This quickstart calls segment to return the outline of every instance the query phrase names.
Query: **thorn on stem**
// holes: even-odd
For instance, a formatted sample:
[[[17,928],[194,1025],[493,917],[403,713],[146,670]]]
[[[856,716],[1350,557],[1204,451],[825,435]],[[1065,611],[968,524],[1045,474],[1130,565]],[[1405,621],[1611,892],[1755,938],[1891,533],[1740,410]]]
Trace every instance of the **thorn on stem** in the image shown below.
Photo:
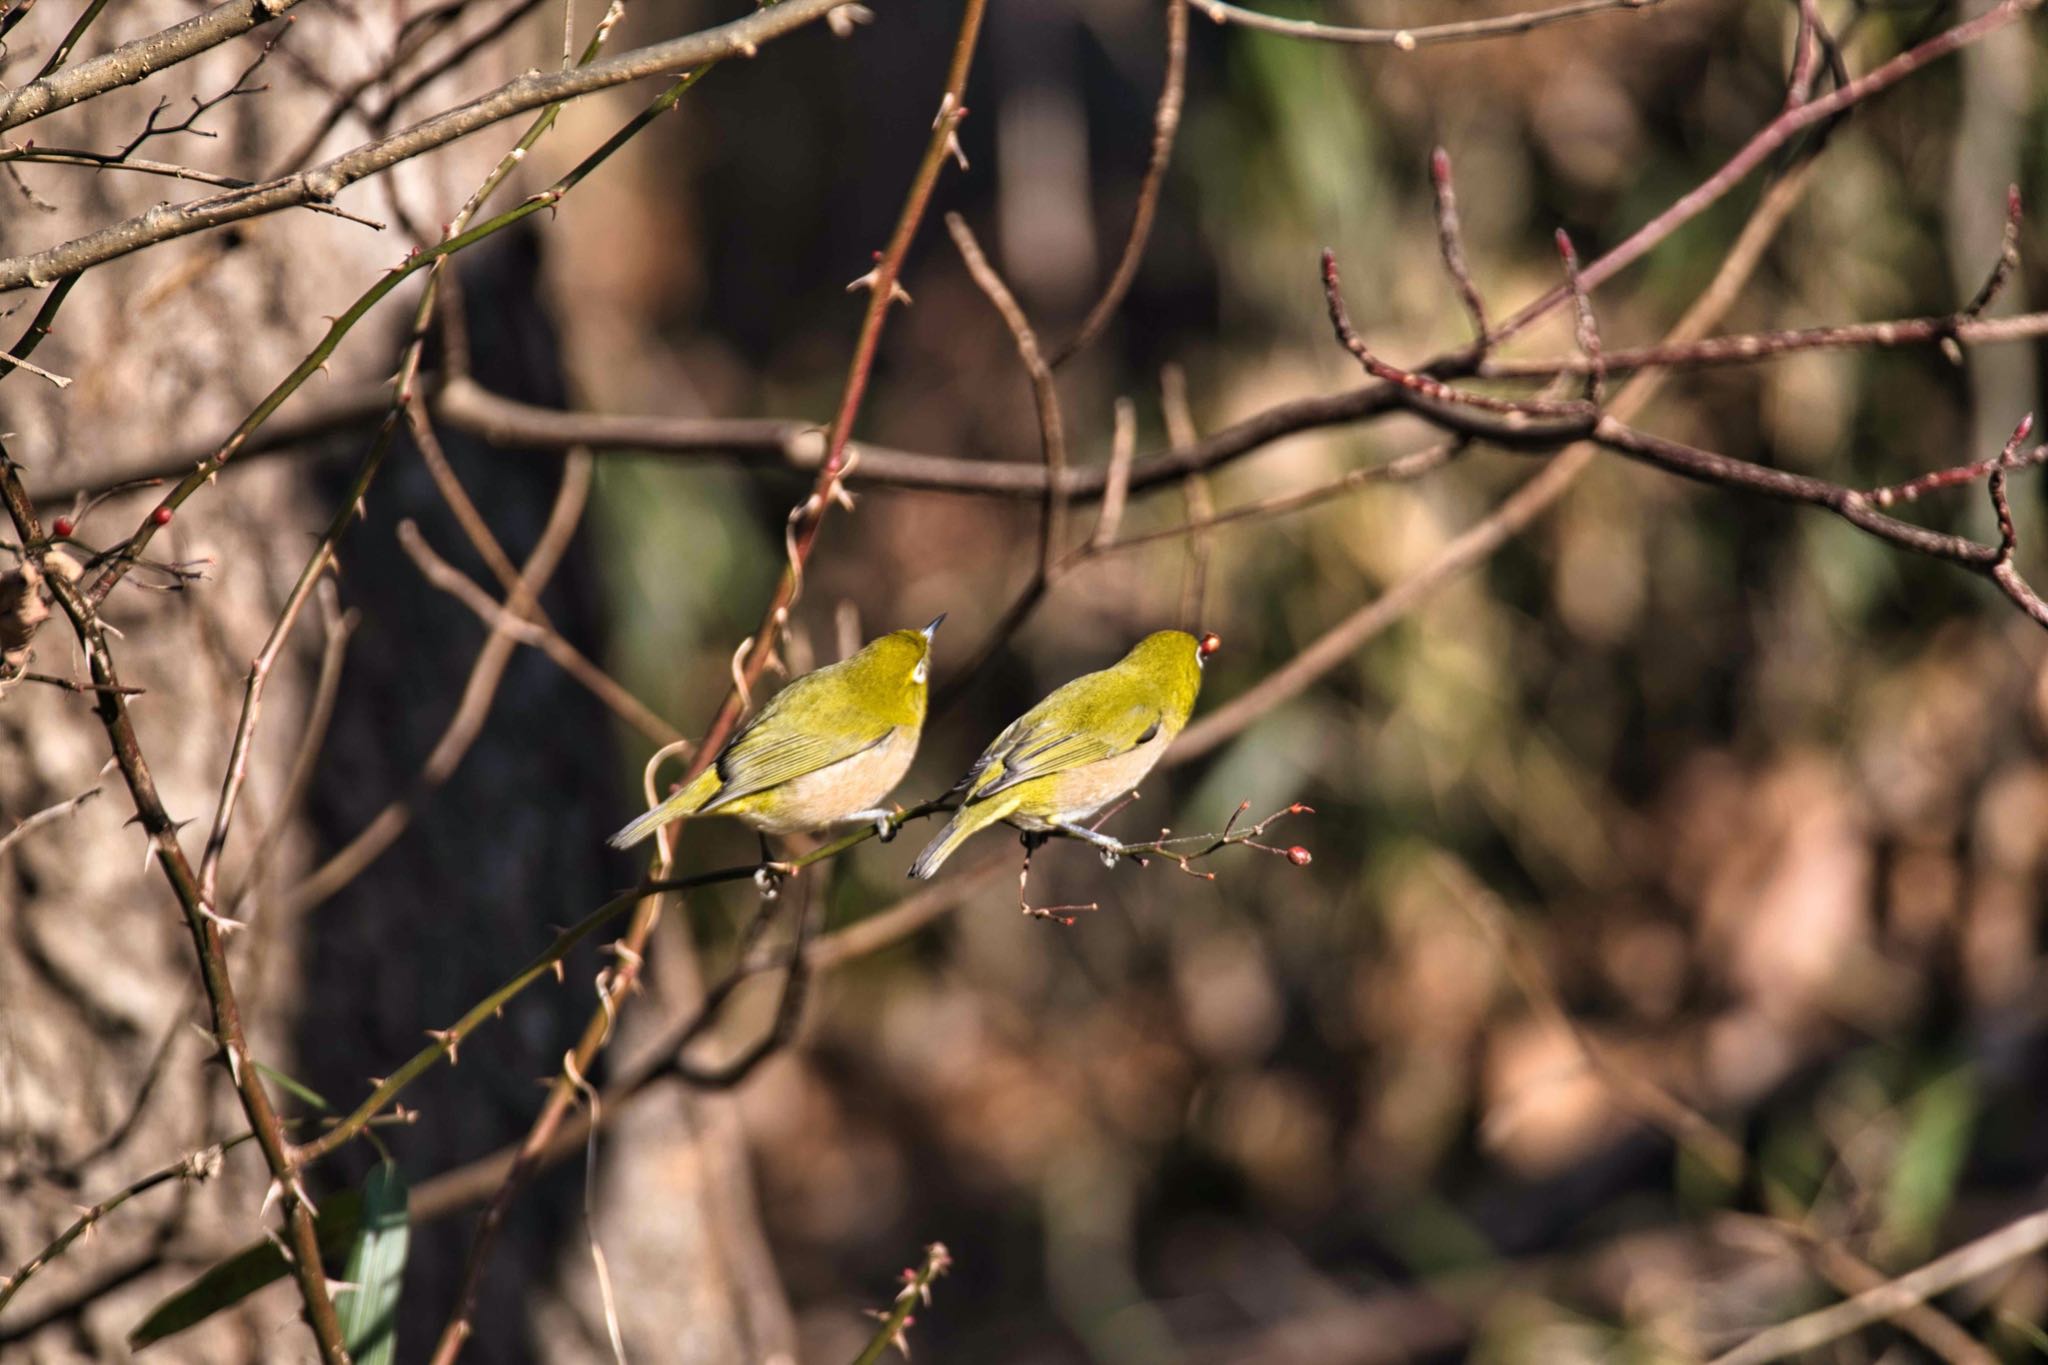
[[[446,1048],[450,1067],[459,1064],[458,1050],[461,1035],[456,1029],[430,1029],[425,1031],[427,1035]]]

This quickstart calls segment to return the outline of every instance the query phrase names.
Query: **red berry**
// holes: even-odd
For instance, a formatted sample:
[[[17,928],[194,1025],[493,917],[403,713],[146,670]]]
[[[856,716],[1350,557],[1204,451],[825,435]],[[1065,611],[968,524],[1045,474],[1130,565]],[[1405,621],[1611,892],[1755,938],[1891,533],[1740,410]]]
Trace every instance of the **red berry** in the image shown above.
[[[69,517],[60,516],[53,522],[53,530],[55,535],[61,538],[68,538],[74,533],[75,525]]]
[[[152,514],[152,521],[159,527],[169,526],[174,516],[173,509],[167,506],[159,506]]]
[[[1286,855],[1290,862],[1297,866],[1308,866],[1312,860],[1312,853],[1303,846],[1295,845],[1287,849]]]

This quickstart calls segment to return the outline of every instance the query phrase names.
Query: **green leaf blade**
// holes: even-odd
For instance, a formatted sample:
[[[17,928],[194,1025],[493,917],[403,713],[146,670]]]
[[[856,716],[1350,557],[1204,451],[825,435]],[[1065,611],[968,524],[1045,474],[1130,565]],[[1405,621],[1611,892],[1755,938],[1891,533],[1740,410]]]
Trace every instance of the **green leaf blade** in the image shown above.
[[[184,1330],[231,1306],[289,1274],[280,1249],[267,1239],[253,1243],[202,1273],[199,1277],[158,1304],[128,1335],[129,1349],[137,1351]],[[362,1200],[355,1191],[348,1191],[325,1199],[315,1223],[323,1257],[337,1257],[353,1244],[360,1221]]]
[[[356,1365],[391,1365],[395,1358],[395,1319],[409,1247],[408,1186],[395,1163],[387,1160],[373,1169],[363,1185],[361,1228],[350,1253],[344,1278],[351,1287],[336,1295],[336,1310],[345,1344]]]

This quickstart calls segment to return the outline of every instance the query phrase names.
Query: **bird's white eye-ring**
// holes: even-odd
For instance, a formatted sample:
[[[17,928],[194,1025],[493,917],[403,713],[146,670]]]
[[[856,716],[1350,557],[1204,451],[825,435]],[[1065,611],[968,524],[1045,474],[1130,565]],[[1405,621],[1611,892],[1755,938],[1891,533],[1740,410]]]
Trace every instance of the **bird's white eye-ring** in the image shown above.
[[[928,660],[921,659],[914,668],[911,676],[914,683],[922,684],[927,681],[929,671]]]

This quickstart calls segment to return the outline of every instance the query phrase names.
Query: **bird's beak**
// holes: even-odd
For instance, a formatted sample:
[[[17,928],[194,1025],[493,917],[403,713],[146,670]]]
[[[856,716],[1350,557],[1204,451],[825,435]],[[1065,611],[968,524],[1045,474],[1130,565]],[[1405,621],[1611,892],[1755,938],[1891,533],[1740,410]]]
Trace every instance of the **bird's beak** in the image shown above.
[[[941,613],[926,626],[922,628],[921,632],[929,642],[938,628],[946,618],[947,613]]]

